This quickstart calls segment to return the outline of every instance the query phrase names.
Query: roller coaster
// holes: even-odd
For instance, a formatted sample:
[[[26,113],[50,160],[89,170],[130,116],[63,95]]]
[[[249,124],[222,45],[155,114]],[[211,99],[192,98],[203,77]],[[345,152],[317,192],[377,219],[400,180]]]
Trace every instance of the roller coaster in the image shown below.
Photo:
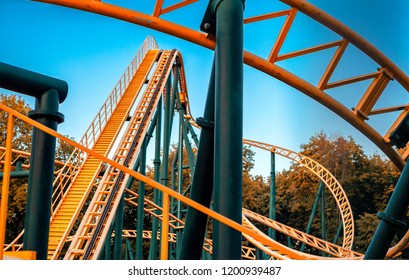
[[[285,9],[243,18],[244,5],[253,5],[255,1],[229,0],[209,1],[208,6],[200,4],[203,18],[200,29],[169,20],[168,14],[188,12],[190,7],[198,4],[196,0],[184,0],[165,5],[163,0],[155,0],[149,12],[127,7],[94,0],[38,0],[42,2],[73,8],[118,19],[163,32],[215,51],[213,65],[203,117],[194,118],[190,110],[188,88],[182,54],[177,50],[161,50],[153,37],[148,37],[142,45],[78,143],[56,132],[57,125],[65,119],[57,109],[67,95],[66,82],[2,63],[0,67],[0,87],[36,97],[36,108],[26,116],[0,103],[0,109],[8,115],[6,146],[0,149],[3,177],[0,219],[0,259],[94,260],[99,259],[350,259],[356,260],[393,258],[409,246],[409,232],[393,247],[389,248],[397,227],[405,225],[401,221],[409,205],[408,171],[405,167],[409,152],[399,153],[398,149],[404,148],[409,140],[407,104],[375,109],[378,100],[393,80],[405,92],[409,91],[409,77],[380,51],[351,29],[307,1],[297,0],[281,0]],[[242,130],[243,63],[295,88],[334,112],[370,139],[402,172],[385,212],[379,214],[381,221],[366,254],[353,251],[354,229],[353,210],[340,183],[324,166],[309,157],[282,147],[243,138]],[[241,207],[242,148],[244,144],[284,157],[304,168],[319,179],[333,197],[340,217],[341,246],[276,221],[274,215],[267,217]],[[20,165],[21,169],[29,170],[29,184],[25,228],[12,242],[5,244],[8,190],[14,162],[21,158],[30,160],[30,164]],[[339,40],[283,54],[281,49],[298,14],[303,14],[336,34]],[[283,17],[283,24],[267,58],[243,49],[243,25]],[[277,65],[281,61],[332,49],[333,55],[316,85]],[[333,75],[348,46],[353,46],[379,66],[374,72],[333,82]],[[370,82],[352,110],[329,94],[328,90],[345,87],[363,81]],[[33,126],[33,143],[31,153],[12,149],[13,127],[17,120]],[[390,112],[401,112],[384,136],[368,123],[369,116],[376,115],[381,117]],[[54,151],[56,137],[75,148],[69,159],[64,162],[54,161]],[[278,242],[271,232],[278,232],[313,249],[318,253],[296,250]],[[174,158],[170,159],[170,142],[175,112],[178,118],[178,143]],[[132,207],[136,213],[136,229],[124,228],[124,206]],[[146,176],[146,151],[152,139],[154,150],[153,178]],[[187,184],[182,178],[187,170],[192,181]],[[208,219],[213,222],[209,231]],[[261,227],[269,229],[269,233],[264,232]]]

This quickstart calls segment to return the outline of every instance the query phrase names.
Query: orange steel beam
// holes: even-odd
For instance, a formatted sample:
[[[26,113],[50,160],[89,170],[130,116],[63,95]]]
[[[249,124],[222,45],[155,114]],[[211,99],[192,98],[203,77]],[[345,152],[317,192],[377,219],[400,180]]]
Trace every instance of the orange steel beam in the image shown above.
[[[158,17],[161,15],[162,6],[164,1],[165,0],[157,0],[154,8],[153,15],[153,16]]]
[[[312,18],[346,39],[366,54],[381,66],[389,69],[393,72],[396,79],[409,92],[409,77],[395,64],[385,55],[368,41],[354,31],[338,20],[312,4],[304,0],[280,0],[280,1],[297,9],[301,12]]]
[[[316,46],[293,52],[281,55],[279,55],[276,59],[276,61],[280,61],[308,54],[316,52],[335,47],[339,46],[342,44],[343,40],[341,40],[339,41],[333,42]]]
[[[320,90],[324,90],[326,87],[335,69],[339,62],[349,43],[348,41],[344,39],[341,44],[336,51],[330,62],[327,67],[322,77],[317,86]]]
[[[272,49],[268,58],[268,61],[272,62],[276,61],[276,59],[287,36],[293,22],[297,13],[297,10],[292,8],[284,23],[275,43]]]
[[[255,16],[244,19],[244,24],[246,24],[260,21],[270,19],[279,17],[284,16],[286,16],[290,14],[291,10],[287,10],[283,11],[275,12],[257,16]]]
[[[349,84],[356,83],[362,81],[371,79],[375,78],[379,76],[379,72],[375,72],[373,73],[367,74],[346,79],[329,83],[326,85],[325,89],[329,89],[342,86]]]
[[[191,4],[198,1],[199,0],[185,0],[175,4],[162,9],[161,11],[161,15],[165,14],[170,12],[181,8]]]
[[[400,111],[404,110],[408,110],[409,109],[409,105],[408,104],[404,104],[406,105],[395,106],[383,108],[375,109],[370,112],[369,115],[374,115],[387,113],[392,112]]]
[[[283,82],[293,87],[322,104],[340,116],[365,135],[386,154],[399,169],[403,169],[405,163],[401,156],[388,144],[383,141],[383,137],[373,128],[366,123],[358,119],[350,110],[318,88],[288,71],[252,53],[244,51],[244,62],[248,65],[278,79]],[[36,0],[34,1],[59,5],[99,14],[144,26],[180,38],[209,49],[214,50],[215,42],[213,38],[204,33],[165,20],[128,9],[105,3],[94,1],[60,0]],[[309,12],[303,8],[298,8],[305,13],[312,14],[316,17],[320,18],[320,22],[341,35],[347,40],[355,45],[376,61],[382,62],[381,66],[387,67],[394,75],[397,81],[403,85],[405,89],[409,90],[409,78],[391,61],[377,49],[359,35],[334,18],[328,15],[322,10],[315,11],[319,15]],[[280,0],[284,2],[298,3],[298,6],[313,6],[307,2],[301,1]]]
[[[0,218],[0,260],[4,259],[3,258],[3,251],[5,240],[6,232],[6,228],[8,208],[9,185],[10,181],[11,162],[12,148],[13,132],[14,120],[14,115],[8,114],[6,145],[5,160],[3,181],[1,193]]]

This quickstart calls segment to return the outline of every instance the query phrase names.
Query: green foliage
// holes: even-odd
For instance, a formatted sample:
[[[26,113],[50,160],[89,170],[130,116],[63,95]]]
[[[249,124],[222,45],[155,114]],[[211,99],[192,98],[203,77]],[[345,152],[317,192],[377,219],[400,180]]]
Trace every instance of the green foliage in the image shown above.
[[[16,118],[13,131],[13,148],[19,150],[28,151],[31,146],[31,126]],[[31,109],[27,103],[21,98],[14,95],[8,95],[0,94],[0,102],[9,107],[21,113],[26,115]],[[8,115],[5,111],[0,111],[0,145],[4,147],[6,142],[7,132],[7,125]]]

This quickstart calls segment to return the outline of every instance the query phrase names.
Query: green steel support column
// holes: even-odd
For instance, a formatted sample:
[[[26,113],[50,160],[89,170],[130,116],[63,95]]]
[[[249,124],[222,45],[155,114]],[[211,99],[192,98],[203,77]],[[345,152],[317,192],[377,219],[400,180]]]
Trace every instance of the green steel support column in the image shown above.
[[[14,171],[10,172],[10,178],[21,178],[28,177],[29,175],[29,170],[26,170],[22,171]],[[1,171],[0,175],[0,179],[2,179],[4,174]]]
[[[122,232],[123,228],[124,208],[124,194],[123,194],[117,210],[115,216],[115,228],[114,226],[115,232],[114,242],[113,253],[113,260],[121,260],[122,258]]]
[[[243,120],[243,20],[244,0],[221,0],[213,1],[216,18],[216,46],[215,50],[216,58],[216,79],[215,86],[216,90],[215,107],[215,131],[214,210],[241,224],[242,216],[242,182]],[[241,249],[242,237],[241,233],[215,220],[213,236],[213,259],[241,259]]]
[[[162,129],[161,131],[162,123],[162,102],[160,101],[158,105],[157,111],[158,113],[158,117],[156,121],[156,126],[155,149],[155,157],[153,161],[154,171],[154,180],[159,183],[160,179],[160,167],[161,163],[160,158],[160,145],[161,137]],[[152,217],[152,236],[149,248],[149,260],[155,260],[157,255],[158,241],[157,236],[159,227],[159,223],[158,218]],[[154,188],[153,193],[153,202],[158,205],[159,203],[159,198],[160,194],[158,190]]]
[[[401,220],[406,212],[409,202],[409,167],[407,163],[402,172],[395,188],[384,212],[378,213],[378,216],[381,220],[378,226],[367,250],[363,259],[383,259],[386,254],[398,227],[407,227]]]
[[[326,221],[326,215],[325,208],[326,204],[325,199],[325,189],[323,186],[321,189],[321,237],[323,240],[327,240],[327,236]],[[321,180],[321,184],[324,185],[322,181]]]
[[[191,199],[207,207],[211,206],[210,205],[213,189],[214,143],[214,109],[215,87],[215,72],[213,63],[204,112],[203,118],[199,118],[195,121],[202,127],[200,134],[200,138],[197,155],[196,164],[192,181],[192,185],[190,195]],[[200,259],[205,235],[208,217],[204,214],[191,207],[188,207],[184,231],[179,259],[191,259],[196,260]]]
[[[18,157],[13,164],[14,165],[16,166],[15,171],[10,172],[10,178],[19,178],[28,177],[29,175],[29,170],[22,170],[22,166],[24,159],[25,158],[19,157]],[[0,179],[2,179],[4,174],[1,171],[0,175]]]
[[[288,248],[291,248],[292,250],[293,246],[293,239],[292,241],[291,237],[287,236],[287,244]]]
[[[184,132],[183,139],[184,137],[185,148],[187,156],[188,161],[188,165],[191,174],[194,174],[195,162],[195,158],[194,153],[192,149],[191,144],[188,138],[186,123],[183,123],[184,128]]]
[[[164,105],[164,122],[163,145],[163,153],[162,157],[161,176],[161,184],[169,187],[169,178],[168,171],[170,143],[171,134],[173,121],[173,112],[175,95],[171,93],[171,87],[172,83],[171,76],[169,76],[166,86],[166,92]],[[162,200],[160,196],[159,198],[158,205],[161,206],[162,204]]]
[[[26,209],[24,243],[24,250],[36,251],[37,259],[42,260],[47,259],[51,201],[52,187],[54,176],[54,166],[56,139],[38,129],[34,128],[32,139],[32,151],[30,159],[30,167]],[[64,116],[58,112],[59,106],[67,97],[68,87],[67,82],[13,66],[4,63],[0,63],[0,87],[16,92],[22,93],[36,98],[35,106],[35,110],[29,112],[29,116],[33,119],[50,128],[56,130],[59,123],[63,122]]]
[[[184,110],[181,104],[179,97],[179,95],[177,95],[177,101],[179,116],[179,141],[178,146],[179,144],[178,151],[178,176],[177,174],[178,180],[178,188],[177,190],[180,195],[183,191],[183,159],[184,155],[183,151],[184,145],[183,146],[184,138]],[[178,200],[177,203],[177,218],[181,219],[182,215],[181,213],[181,209],[182,205],[180,200]]]
[[[270,175],[271,175],[270,196],[270,203],[269,214],[269,218],[273,220],[276,220],[276,178],[275,174],[276,170],[275,163],[275,153],[271,151],[271,170]],[[269,227],[268,232],[268,236],[273,239],[275,240],[277,239],[276,235],[276,231]]]
[[[112,245],[111,247],[112,234],[113,230],[113,226],[111,226],[108,232],[107,237],[105,241],[105,249],[104,256],[103,256],[105,260],[110,260]]]
[[[194,130],[192,125],[188,119],[185,120],[186,124],[186,125],[188,129],[192,136],[192,140],[193,139],[195,144],[198,148],[199,144],[199,142],[196,132]]]
[[[185,130],[184,129],[184,111],[179,99],[179,95],[177,95],[177,99],[179,115],[179,141],[178,146],[179,144],[178,153],[178,190],[177,188],[178,193],[182,194],[183,190],[183,160],[184,154],[183,150],[184,144],[183,146]],[[177,260],[179,254],[180,248],[180,246],[177,246],[179,244],[181,244],[181,240],[182,236],[180,230],[176,230],[176,239],[177,239],[175,256]],[[177,200],[177,218],[182,219],[182,204],[180,200]]]
[[[48,247],[48,241],[50,221],[50,214],[52,187],[54,176],[54,166],[56,142],[55,137],[49,135],[34,127],[32,141],[32,152],[30,160],[30,167],[25,221],[24,250],[37,251],[37,260],[43,260],[47,259]],[[58,111],[58,99],[59,93],[55,90],[49,90],[36,100],[35,110],[30,112],[29,116],[33,119],[54,130],[57,130],[57,125],[63,121],[63,116]]]
[[[131,243],[130,244],[129,238],[127,238],[125,239],[126,243],[126,260],[134,260],[133,255]]]
[[[143,239],[144,217],[144,210],[145,188],[145,183],[139,180],[138,192],[138,196],[137,219],[137,232],[136,241],[135,260],[143,260]],[[140,172],[142,175],[146,175],[146,155],[147,141],[145,138],[142,145],[140,155],[141,153],[140,164]]]
[[[169,179],[168,178],[168,165],[169,161],[168,159],[170,146],[171,122],[172,124],[173,107],[171,107],[172,103],[173,96],[171,96],[170,91],[171,82],[170,77],[167,83],[165,99],[164,104],[165,104],[164,109],[164,122],[163,145],[163,149],[161,175],[161,184],[168,186]]]
[[[322,190],[324,187],[324,185],[322,181],[320,181],[319,189],[318,190],[316,194],[313,206],[309,220],[305,233],[310,234],[312,226],[313,221],[317,211],[318,206],[322,192]],[[300,250],[303,252],[305,249],[306,245],[303,243]]]
[[[160,141],[161,143],[161,129],[162,121],[161,117],[162,113],[162,102],[160,101],[157,108],[158,116],[156,122],[155,153],[154,162],[153,160],[154,166],[154,179],[156,182],[160,182],[160,170],[161,162],[160,158],[161,148]],[[153,260],[157,258],[157,248],[158,244],[157,239],[157,235],[159,226],[159,222],[157,218],[152,217],[152,236],[150,241],[149,256],[149,260]],[[155,187],[154,191],[153,198],[154,203],[158,205],[160,193]]]
[[[343,221],[341,220],[337,229],[337,231],[333,241],[333,244],[336,244],[338,241],[340,235],[341,235],[343,227]]]
[[[180,147],[180,145],[178,145],[173,159],[172,164],[171,171],[172,169],[171,176],[171,182],[170,186],[172,190],[177,191],[176,186],[176,177],[178,169],[177,165],[178,163]],[[171,214],[177,215],[177,203],[175,203],[175,198],[171,197],[171,205],[170,203],[171,210]]]

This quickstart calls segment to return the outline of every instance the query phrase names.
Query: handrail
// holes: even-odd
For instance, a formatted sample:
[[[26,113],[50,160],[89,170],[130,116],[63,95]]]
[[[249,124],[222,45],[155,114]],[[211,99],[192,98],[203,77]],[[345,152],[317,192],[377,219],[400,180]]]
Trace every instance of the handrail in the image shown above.
[[[158,49],[157,41],[152,36],[148,36],[143,43],[117,83],[104,103],[89,127],[84,134],[79,143],[88,148],[92,148],[105,127],[115,109],[133,78],[136,72],[149,50]],[[81,150],[75,149],[74,150],[59,174],[55,179],[53,184],[53,188],[51,213],[53,215],[58,208],[63,198],[67,192],[78,171],[86,159],[86,155]]]

